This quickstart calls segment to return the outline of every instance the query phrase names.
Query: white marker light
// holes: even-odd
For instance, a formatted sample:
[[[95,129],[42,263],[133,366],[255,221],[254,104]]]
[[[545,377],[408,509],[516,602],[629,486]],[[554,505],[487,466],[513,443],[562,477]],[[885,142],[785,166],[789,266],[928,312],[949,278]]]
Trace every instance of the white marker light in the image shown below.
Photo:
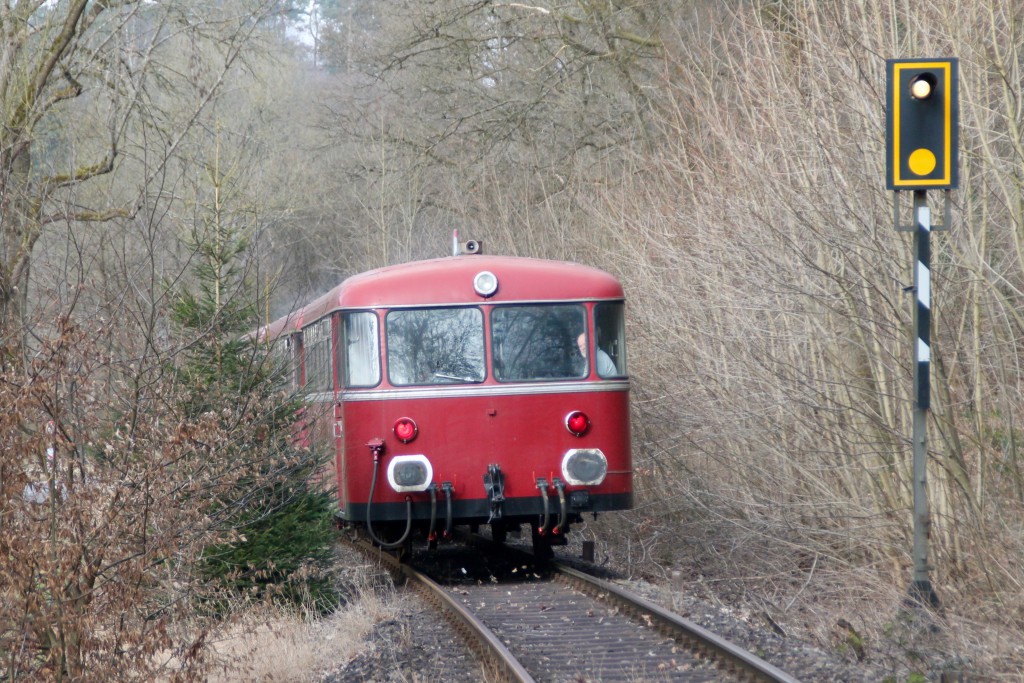
[[[912,80],[910,84],[910,93],[913,98],[919,100],[925,100],[932,96],[936,82],[935,76],[932,73],[926,72],[919,75]]]
[[[489,297],[495,293],[498,287],[498,281],[495,275],[488,271],[481,271],[474,277],[474,289],[480,296]]]

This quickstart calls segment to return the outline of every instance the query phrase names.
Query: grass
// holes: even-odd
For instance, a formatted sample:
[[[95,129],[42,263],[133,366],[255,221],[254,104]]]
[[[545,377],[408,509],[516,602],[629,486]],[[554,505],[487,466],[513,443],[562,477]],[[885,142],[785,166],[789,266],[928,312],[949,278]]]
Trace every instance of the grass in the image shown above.
[[[334,613],[321,618],[314,617],[315,611],[267,605],[252,606],[212,643],[215,664],[207,680],[213,683],[224,683],[242,680],[268,682],[299,682],[320,680],[324,674],[343,666],[365,647],[365,638],[377,624],[396,617],[398,600],[389,583],[378,581],[366,567],[351,567],[347,572],[349,600]]]

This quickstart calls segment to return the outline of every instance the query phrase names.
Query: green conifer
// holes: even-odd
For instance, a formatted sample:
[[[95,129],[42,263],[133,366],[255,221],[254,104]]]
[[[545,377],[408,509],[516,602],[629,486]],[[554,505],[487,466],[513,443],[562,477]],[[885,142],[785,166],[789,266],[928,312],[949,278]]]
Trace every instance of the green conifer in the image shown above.
[[[225,443],[217,444],[216,454],[209,466],[233,470],[230,487],[210,492],[210,499],[200,503],[211,507],[211,522],[229,530],[231,541],[207,547],[200,566],[203,574],[229,593],[291,601],[323,612],[337,603],[327,572],[334,538],[331,517],[333,495],[311,483],[313,474],[324,460],[324,454],[297,445],[293,436],[301,401],[282,390],[285,369],[250,332],[258,323],[258,290],[245,273],[248,244],[239,214],[226,206],[223,192],[230,175],[221,173],[217,159],[207,168],[213,192],[207,214],[195,225],[188,240],[193,251],[194,291],[181,291],[172,306],[171,317],[183,337],[192,340],[174,371],[190,390],[186,413],[192,418],[203,416],[220,421],[221,432],[232,435]]]

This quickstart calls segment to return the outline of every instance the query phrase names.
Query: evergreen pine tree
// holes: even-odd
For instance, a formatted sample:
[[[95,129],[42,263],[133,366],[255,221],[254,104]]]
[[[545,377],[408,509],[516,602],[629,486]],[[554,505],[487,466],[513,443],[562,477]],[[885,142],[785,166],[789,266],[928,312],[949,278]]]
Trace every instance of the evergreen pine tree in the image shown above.
[[[249,332],[258,324],[258,291],[245,274],[245,256],[249,245],[244,230],[224,200],[224,187],[231,177],[221,173],[218,156],[207,168],[213,193],[207,215],[195,225],[189,240],[195,256],[192,270],[195,291],[183,291],[176,299],[170,316],[184,337],[193,340],[175,370],[190,390],[185,412],[191,417],[214,416],[232,437],[228,443],[219,445],[216,461],[222,466],[243,473],[227,491],[220,490],[202,505],[211,505],[211,517],[232,530],[233,542],[206,547],[201,565],[202,574],[231,593],[288,600],[325,611],[337,603],[325,570],[330,561],[333,536],[330,493],[312,486],[310,476],[320,464],[322,454],[294,446],[292,436],[295,416],[302,403],[282,391],[284,368],[274,366],[273,358]]]

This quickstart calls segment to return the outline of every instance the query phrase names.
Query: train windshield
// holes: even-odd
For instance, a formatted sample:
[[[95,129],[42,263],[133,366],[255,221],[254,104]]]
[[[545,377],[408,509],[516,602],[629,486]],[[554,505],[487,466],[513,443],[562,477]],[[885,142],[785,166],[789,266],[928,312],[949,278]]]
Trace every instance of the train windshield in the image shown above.
[[[587,375],[587,363],[579,348],[578,339],[586,333],[586,308],[580,304],[554,304],[550,305],[521,305],[495,306],[491,315],[494,367],[495,377],[500,381],[552,380],[581,378]]]
[[[388,313],[386,319],[388,369],[389,379],[393,385],[426,385],[482,382],[485,377],[483,313],[478,307],[448,307],[427,309],[395,310]]]

